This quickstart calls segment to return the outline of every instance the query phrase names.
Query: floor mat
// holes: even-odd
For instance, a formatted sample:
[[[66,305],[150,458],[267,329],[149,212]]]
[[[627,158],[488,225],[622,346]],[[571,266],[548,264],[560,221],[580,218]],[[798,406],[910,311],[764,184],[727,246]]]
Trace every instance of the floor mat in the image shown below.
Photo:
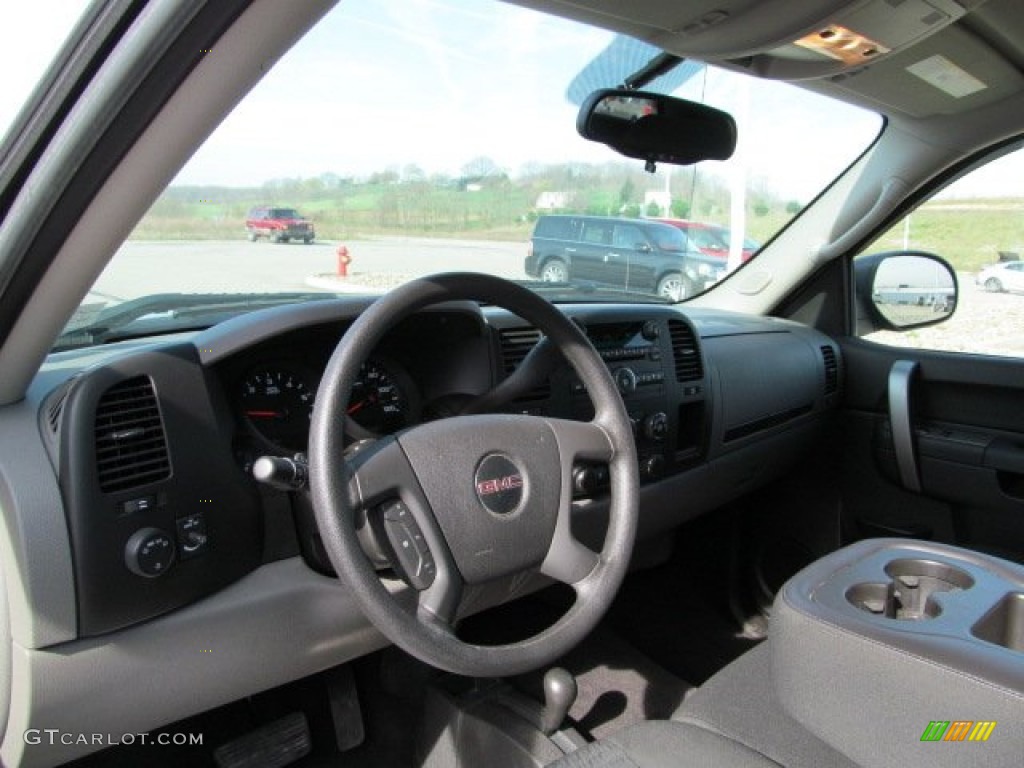
[[[606,626],[670,673],[695,685],[700,685],[721,668],[757,644],[759,640],[745,636],[730,608],[732,580],[731,566],[733,555],[731,547],[730,518],[723,514],[695,520],[679,529],[672,558],[663,565],[630,574],[625,581],[604,622]]]

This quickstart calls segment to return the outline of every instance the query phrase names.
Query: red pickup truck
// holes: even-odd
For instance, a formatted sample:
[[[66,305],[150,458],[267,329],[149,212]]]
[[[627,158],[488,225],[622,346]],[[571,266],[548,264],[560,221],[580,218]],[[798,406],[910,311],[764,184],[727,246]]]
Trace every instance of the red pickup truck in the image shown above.
[[[315,239],[315,231],[313,223],[301,215],[294,208],[272,207],[256,207],[249,211],[245,226],[249,241],[255,241],[260,237],[265,237],[272,242],[287,242],[292,239],[301,240],[308,245]]]

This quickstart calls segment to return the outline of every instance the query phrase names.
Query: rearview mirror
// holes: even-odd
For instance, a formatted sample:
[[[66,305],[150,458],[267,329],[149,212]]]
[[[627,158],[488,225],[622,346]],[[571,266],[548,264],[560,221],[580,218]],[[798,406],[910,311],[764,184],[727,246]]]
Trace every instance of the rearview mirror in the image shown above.
[[[626,156],[644,160],[651,171],[655,162],[684,165],[710,159],[725,160],[731,156],[735,148],[737,137],[736,123],[729,114],[705,105],[656,93],[621,89],[602,89],[591,94],[581,105],[576,128],[583,138],[605,144]]]

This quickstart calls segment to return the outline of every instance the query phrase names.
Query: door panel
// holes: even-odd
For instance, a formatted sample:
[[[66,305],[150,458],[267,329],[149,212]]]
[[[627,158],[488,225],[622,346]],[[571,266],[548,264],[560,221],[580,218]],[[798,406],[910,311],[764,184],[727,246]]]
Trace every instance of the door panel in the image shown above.
[[[886,347],[853,338],[841,339],[846,375],[846,394],[842,424],[844,452],[842,471],[844,534],[849,539],[875,535],[906,535],[946,541],[1024,562],[1024,360]],[[900,472],[900,454],[889,407],[889,382],[893,364],[904,359],[919,364],[909,389],[910,452],[902,455],[910,460],[921,491],[909,490]]]

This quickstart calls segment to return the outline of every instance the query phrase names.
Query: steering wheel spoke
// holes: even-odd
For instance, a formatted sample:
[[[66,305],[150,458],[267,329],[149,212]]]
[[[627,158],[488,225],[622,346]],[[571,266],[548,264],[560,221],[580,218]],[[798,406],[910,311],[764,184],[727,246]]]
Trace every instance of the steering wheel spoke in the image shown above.
[[[557,519],[548,553],[540,568],[541,573],[577,589],[592,574],[600,561],[600,556],[576,538],[571,531],[573,472],[577,461],[610,462],[616,453],[608,433],[603,427],[595,422],[581,422],[558,419],[547,419],[548,424],[554,432],[560,455],[561,486]]]

